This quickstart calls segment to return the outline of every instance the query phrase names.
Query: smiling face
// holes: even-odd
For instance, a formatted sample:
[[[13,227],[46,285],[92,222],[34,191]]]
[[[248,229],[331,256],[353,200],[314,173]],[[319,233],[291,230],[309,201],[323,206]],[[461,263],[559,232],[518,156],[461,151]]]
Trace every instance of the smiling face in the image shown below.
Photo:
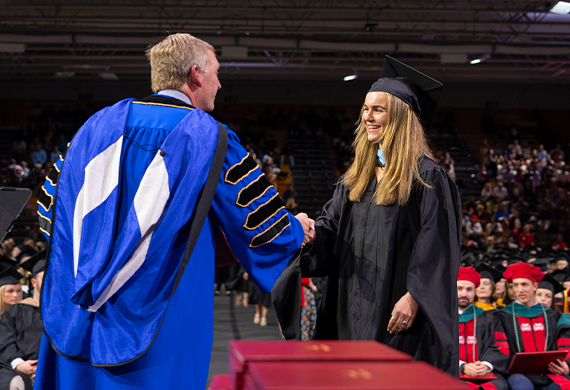
[[[380,138],[385,130],[386,125],[388,121],[388,111],[387,113],[388,106],[387,95],[383,92],[371,92],[366,95],[362,113],[362,121],[365,125],[367,130],[368,138],[369,142],[379,142]]]
[[[201,84],[200,88],[196,90],[193,103],[195,107],[199,108],[204,111],[209,112],[214,109],[214,103],[217,92],[221,87],[218,77],[218,73],[220,66],[213,51],[208,51],[209,59],[207,67],[204,71],[200,69],[198,71],[198,76]]]

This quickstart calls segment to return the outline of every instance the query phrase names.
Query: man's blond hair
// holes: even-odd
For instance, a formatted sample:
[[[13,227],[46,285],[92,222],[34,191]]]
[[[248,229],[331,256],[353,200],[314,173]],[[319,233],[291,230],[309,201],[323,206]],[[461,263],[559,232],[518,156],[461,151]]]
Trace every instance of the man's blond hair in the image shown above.
[[[177,89],[186,83],[192,67],[196,64],[200,71],[206,73],[208,72],[209,55],[208,51],[215,52],[214,47],[206,42],[195,37],[189,34],[181,33],[170,35],[147,50],[146,54],[151,66],[151,87],[153,92],[157,93],[162,90],[167,89]]]

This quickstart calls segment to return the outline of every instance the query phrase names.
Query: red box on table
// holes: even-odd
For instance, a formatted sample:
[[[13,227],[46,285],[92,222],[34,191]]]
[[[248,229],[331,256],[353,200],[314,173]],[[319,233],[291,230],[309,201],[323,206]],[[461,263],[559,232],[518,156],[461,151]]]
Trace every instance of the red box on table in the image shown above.
[[[229,375],[215,375],[208,389],[211,390],[231,390],[231,383]]]
[[[231,341],[229,347],[230,363],[230,377],[233,390],[242,390],[244,376],[248,371],[248,366],[254,362],[278,362],[282,367],[285,363],[310,361],[315,362],[410,362],[413,357],[375,341],[355,341],[323,340],[321,341]]]
[[[254,362],[250,363],[245,377],[243,390],[403,390],[464,390],[468,387],[457,379],[423,362],[332,362]]]

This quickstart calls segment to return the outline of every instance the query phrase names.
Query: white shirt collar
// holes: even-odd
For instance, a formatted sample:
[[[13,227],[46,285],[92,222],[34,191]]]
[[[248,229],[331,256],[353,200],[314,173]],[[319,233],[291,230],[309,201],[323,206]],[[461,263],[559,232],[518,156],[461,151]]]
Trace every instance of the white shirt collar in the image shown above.
[[[182,101],[190,105],[192,105],[192,103],[188,96],[181,92],[177,90],[171,89],[166,89],[158,92],[158,95],[162,95],[171,97]]]
[[[523,304],[517,299],[516,301],[515,299],[515,303],[517,303],[521,305],[525,305]],[[536,300],[535,299],[535,304],[532,306],[535,306],[539,304],[540,303]]]

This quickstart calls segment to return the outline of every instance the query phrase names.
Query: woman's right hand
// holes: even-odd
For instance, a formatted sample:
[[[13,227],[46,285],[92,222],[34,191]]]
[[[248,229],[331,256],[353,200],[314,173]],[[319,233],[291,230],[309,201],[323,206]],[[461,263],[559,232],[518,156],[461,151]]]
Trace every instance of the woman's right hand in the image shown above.
[[[28,360],[21,363],[16,366],[16,370],[21,372],[29,376],[35,375],[37,366],[37,360]]]

